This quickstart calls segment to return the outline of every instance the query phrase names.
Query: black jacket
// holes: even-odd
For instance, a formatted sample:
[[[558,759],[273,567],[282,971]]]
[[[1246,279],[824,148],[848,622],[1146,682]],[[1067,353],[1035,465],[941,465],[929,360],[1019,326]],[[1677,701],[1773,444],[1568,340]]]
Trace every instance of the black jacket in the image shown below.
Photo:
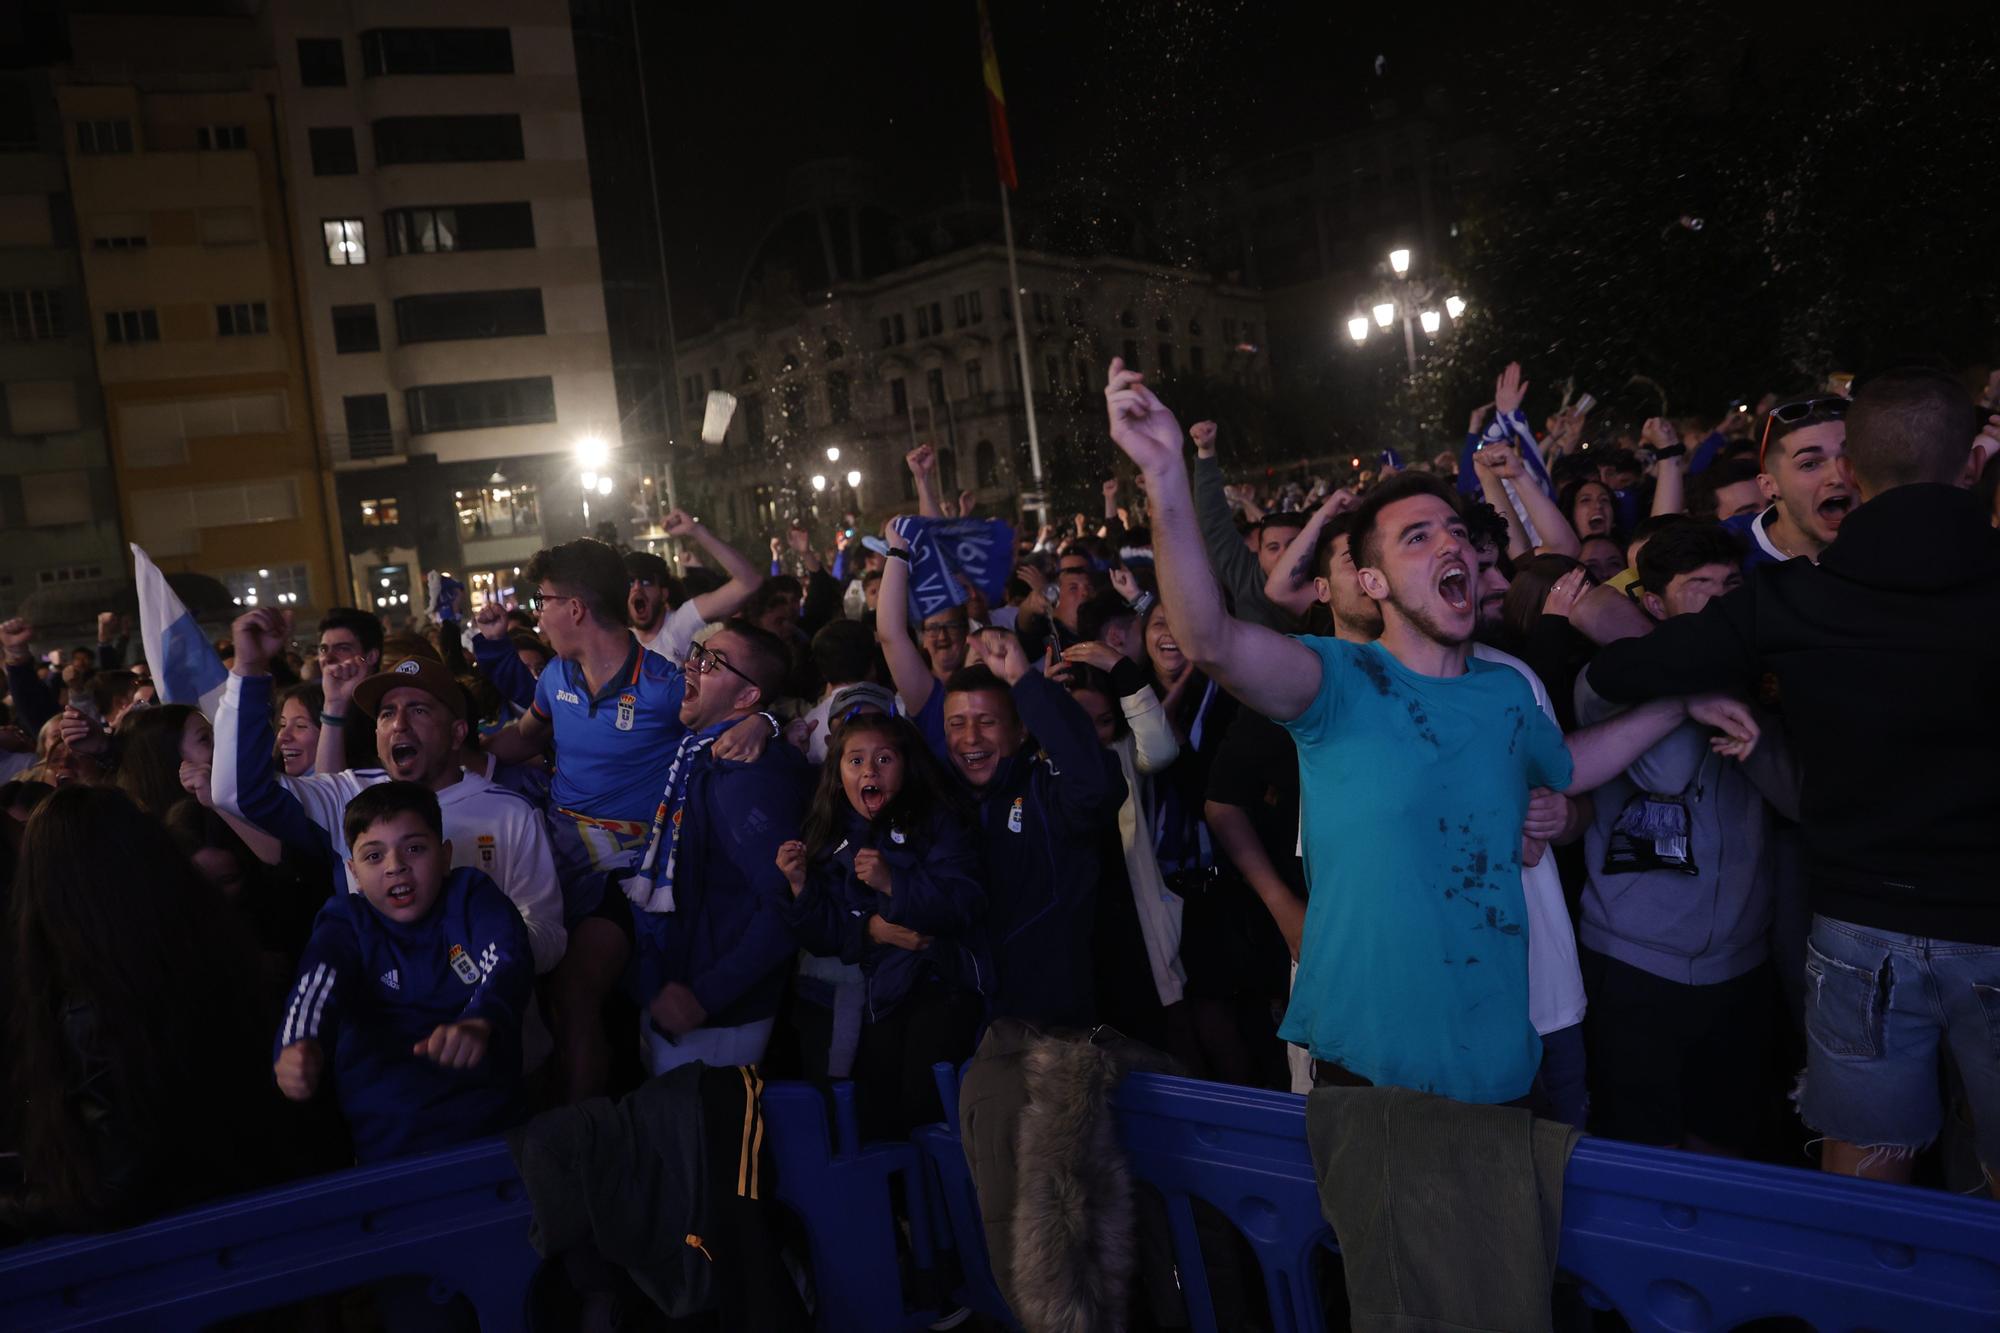
[[[1093,1017],[1092,938],[1102,826],[1115,819],[1127,792],[1116,758],[1099,743],[1092,721],[1061,687],[1031,670],[1011,689],[1015,706],[1031,737],[1015,754],[1001,762],[993,779],[982,790],[965,789],[976,810],[988,896],[986,932],[997,974],[993,1013],[1043,1024],[1087,1025]]]
[[[1606,646],[1588,670],[1591,687],[1608,700],[1627,702],[1664,695],[1752,687],[1764,671],[1775,673],[1787,731],[1803,772],[1801,811],[1814,911],[1859,925],[1959,942],[2000,945],[2000,877],[1993,868],[1993,834],[2000,821],[2000,713],[1991,694],[2000,676],[2000,538],[1969,492],[1927,483],[1892,489],[1852,512],[1818,566],[1798,559],[1753,568],[1743,587],[1694,615],[1672,618],[1648,636]]]

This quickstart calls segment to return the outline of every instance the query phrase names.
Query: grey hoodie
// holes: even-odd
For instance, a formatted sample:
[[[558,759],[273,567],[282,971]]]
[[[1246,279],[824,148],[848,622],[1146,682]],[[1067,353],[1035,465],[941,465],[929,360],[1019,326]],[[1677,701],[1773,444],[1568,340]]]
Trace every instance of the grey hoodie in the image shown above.
[[[1690,721],[1676,728],[1623,772],[1593,793],[1596,814],[1584,838],[1589,879],[1582,896],[1579,941],[1588,948],[1668,980],[1691,985],[1717,984],[1748,972],[1768,957],[1775,863],[1770,844],[1772,810],[1795,819],[1799,776],[1775,719],[1761,716],[1762,736],[1750,759],[1741,763],[1712,753],[1709,729]],[[1628,799],[1642,792],[1681,796],[1689,811],[1691,852],[1697,876],[1671,869],[1607,874],[1603,867],[1613,828]],[[1624,711],[1590,689],[1587,674],[1578,678],[1575,697],[1578,726],[1587,726]]]

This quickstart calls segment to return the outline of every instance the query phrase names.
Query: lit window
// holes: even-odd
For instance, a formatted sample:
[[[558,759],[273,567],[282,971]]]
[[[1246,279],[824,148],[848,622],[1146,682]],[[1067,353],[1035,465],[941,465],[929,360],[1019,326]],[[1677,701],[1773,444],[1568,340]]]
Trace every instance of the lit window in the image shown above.
[[[359,219],[332,219],[322,221],[327,264],[339,266],[361,265],[367,262],[364,222]]]

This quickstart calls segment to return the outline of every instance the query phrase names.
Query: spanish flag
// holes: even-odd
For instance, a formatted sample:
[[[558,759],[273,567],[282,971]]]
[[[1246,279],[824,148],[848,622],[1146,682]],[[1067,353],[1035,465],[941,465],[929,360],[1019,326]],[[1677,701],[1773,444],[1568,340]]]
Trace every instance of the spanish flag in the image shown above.
[[[1005,100],[987,8],[986,0],[978,0],[983,80],[985,87],[994,154],[1000,182],[1009,189],[1018,189],[1018,179],[1006,114]]]

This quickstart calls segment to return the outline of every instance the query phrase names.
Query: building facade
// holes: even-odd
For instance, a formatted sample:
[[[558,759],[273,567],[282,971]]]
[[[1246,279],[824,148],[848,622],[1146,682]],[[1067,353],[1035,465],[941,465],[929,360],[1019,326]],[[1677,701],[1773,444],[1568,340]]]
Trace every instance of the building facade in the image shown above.
[[[22,615],[46,630],[83,627],[110,605],[125,576],[117,501],[93,356],[93,337],[66,171],[64,126],[47,69],[0,72],[0,414],[0,599],[0,618]]]
[[[317,608],[341,599],[337,538],[315,432],[302,326],[293,296],[293,265],[275,84],[253,19],[82,15],[71,18],[71,61],[59,73],[57,90],[98,370],[117,481],[117,512],[126,533],[165,570],[212,575],[243,603]]]
[[[852,512],[866,528],[915,503],[904,455],[921,442],[936,448],[941,485],[948,494],[971,491],[985,513],[1012,514],[1032,484],[1018,345],[1005,250],[995,244],[975,244],[864,280],[836,283],[819,300],[753,303],[745,313],[676,346],[683,417],[697,423],[710,391],[725,389],[738,400],[725,442],[680,457],[682,502],[740,541],[758,543],[796,517],[826,527]],[[1216,379],[1261,392],[1270,384],[1258,295],[1193,272],[1106,256],[1079,258],[1029,252],[1018,255],[1022,307],[1045,482],[1054,500],[1083,504],[1113,467],[1105,435],[1102,390],[1108,360],[1117,355],[1157,380]]]
[[[457,0],[273,0],[264,15],[279,71],[304,319],[310,331],[318,416],[336,478],[338,519],[348,553],[343,583],[359,606],[387,609],[421,603],[422,572],[440,569],[468,581],[476,594],[503,586],[537,548],[584,533],[587,507],[614,501],[582,486],[584,473],[610,469],[623,452],[569,7],[563,0],[495,0],[474,9]]]

